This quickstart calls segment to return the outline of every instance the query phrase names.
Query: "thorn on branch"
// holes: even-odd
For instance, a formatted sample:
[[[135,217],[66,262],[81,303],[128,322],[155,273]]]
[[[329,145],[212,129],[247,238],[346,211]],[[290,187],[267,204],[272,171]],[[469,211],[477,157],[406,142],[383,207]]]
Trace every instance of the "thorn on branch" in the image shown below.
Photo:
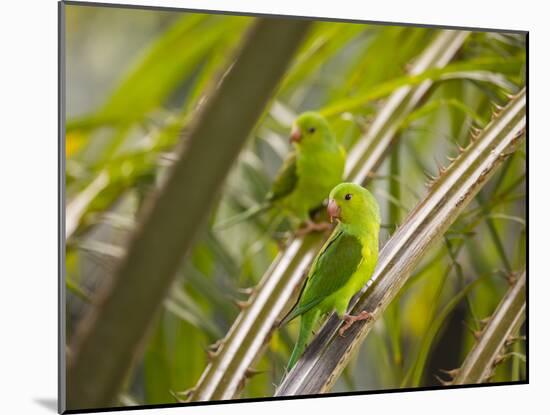
[[[459,367],[454,369],[450,370],[439,369],[439,371],[448,376],[450,380],[444,380],[440,377],[438,375],[434,375],[439,382],[444,386],[447,386],[453,383],[453,381],[459,372],[460,371]]]
[[[491,320],[492,316],[489,316],[479,321],[480,325],[480,326],[482,329],[486,327],[486,326],[489,322]]]
[[[504,361],[510,356],[507,355],[499,354],[495,359],[493,362],[493,367],[495,367],[497,366]]]
[[[505,343],[505,347],[508,347],[514,343],[520,341],[524,341],[526,340],[526,336],[510,336],[506,339]]]
[[[439,175],[440,176],[446,172],[446,168],[440,163],[439,163],[438,159],[434,157],[435,162],[437,166]]]
[[[452,384],[452,381],[446,381],[442,379],[442,378],[437,375],[434,375],[435,378],[439,381],[442,386],[448,386]]]
[[[266,372],[264,371],[259,371],[254,369],[248,368],[246,370],[244,375],[239,382],[239,383],[237,387],[238,391],[243,389],[245,385],[247,380],[259,374],[264,373]]]
[[[243,301],[237,300],[233,300],[234,304],[238,307],[240,311],[242,311],[250,306],[250,300]]]
[[[491,120],[493,120],[498,117],[502,109],[503,108],[497,105],[498,104],[493,104],[491,112]]]
[[[425,171],[424,172],[425,175],[429,180],[434,181],[438,178],[436,177],[431,175],[429,172]]]
[[[238,287],[237,291],[245,295],[252,295],[255,291],[256,287],[254,286],[251,287],[239,288]]]
[[[180,392],[169,390],[169,393],[175,398],[177,402],[181,403],[185,403],[192,395],[195,391],[195,387],[193,387]]]
[[[482,131],[482,130],[473,126],[470,129],[470,133],[472,141],[475,142],[479,137]]]
[[[179,398],[175,391],[174,391],[170,389],[169,392],[175,400],[179,403],[185,403],[185,400]]]
[[[456,377],[456,376],[460,371],[459,367],[454,369],[448,370],[443,369],[439,369],[439,371],[447,375],[452,378]]]
[[[467,323],[463,321],[464,326],[468,329],[475,339],[477,343],[477,340],[478,342],[480,338],[482,333],[482,330],[478,330],[474,329],[467,324]]]
[[[223,339],[219,339],[214,343],[208,346],[207,345],[206,351],[208,360],[211,361],[219,354],[220,347],[222,346],[225,340]]]
[[[511,272],[507,272],[505,276],[506,280],[510,286],[512,286],[516,284],[518,277],[518,273],[513,271],[509,271]]]
[[[525,132],[525,128],[523,128],[519,130],[518,131],[513,138],[512,141],[513,142],[521,137]]]
[[[245,378],[248,379],[260,374],[265,373],[265,371],[255,370],[257,369],[248,368],[245,372]]]
[[[436,181],[437,181],[438,177],[432,175],[427,171],[425,169],[424,174],[428,180],[425,183],[426,187],[429,188],[433,186]]]
[[[279,250],[280,251],[284,251],[286,247],[286,243],[284,239],[280,238],[275,238],[275,241]]]
[[[208,350],[214,351],[215,352],[219,350],[220,346],[224,343],[224,339],[218,339],[216,342],[208,346]]]

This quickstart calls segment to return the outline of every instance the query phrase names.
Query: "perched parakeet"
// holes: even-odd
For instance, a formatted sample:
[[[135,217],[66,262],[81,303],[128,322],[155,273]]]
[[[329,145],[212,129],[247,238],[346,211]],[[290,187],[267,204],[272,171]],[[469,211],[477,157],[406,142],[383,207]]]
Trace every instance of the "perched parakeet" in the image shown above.
[[[281,325],[301,315],[301,321],[298,339],[288,363],[287,370],[292,368],[305,348],[313,328],[320,317],[329,312],[336,311],[339,317],[347,321],[340,331],[340,336],[356,321],[370,318],[369,312],[364,311],[356,316],[346,314],[349,301],[367,282],[373,273],[378,257],[378,243],[380,224],[379,204],[369,191],[358,185],[351,183],[340,183],[330,192],[327,210],[330,219],[337,219],[338,223],[333,232],[313,261],[306,281],[296,305],[282,321]]]
[[[344,148],[340,145],[331,131],[328,123],[324,117],[315,112],[305,112],[298,117],[293,124],[290,139],[294,149],[289,153],[275,179],[270,190],[263,203],[227,220],[216,225],[218,229],[225,228],[255,215],[272,207],[277,207],[287,212],[292,220],[306,225],[306,231],[327,229],[323,224],[314,224],[310,218],[310,212],[321,206],[324,200],[332,188],[342,181],[345,166],[346,154]]]

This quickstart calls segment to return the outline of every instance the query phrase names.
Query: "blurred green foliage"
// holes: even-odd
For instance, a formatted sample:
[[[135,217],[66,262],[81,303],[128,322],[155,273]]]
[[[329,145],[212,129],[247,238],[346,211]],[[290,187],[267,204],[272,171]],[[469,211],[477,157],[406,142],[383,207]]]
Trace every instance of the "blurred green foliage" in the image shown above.
[[[491,118],[492,104],[504,104],[507,93],[513,93],[525,84],[525,36],[516,34],[473,32],[453,62],[445,67],[410,76],[408,66],[437,33],[434,29],[363,24],[318,22],[314,26],[231,173],[210,223],[233,215],[261,201],[288,149],[287,135],[294,116],[305,110],[319,110],[327,115],[334,131],[346,148],[351,148],[366,130],[381,100],[403,85],[414,85],[426,79],[436,80],[428,99],[404,121],[395,145],[370,186],[381,205],[384,226],[382,244],[426,191],[426,172],[435,176],[439,165],[469,142],[471,126],[483,127]],[[136,213],[152,189],[160,183],[173,158],[172,149],[185,138],[186,128],[211,79],[230,63],[231,52],[253,18],[244,17],[161,12],[125,9],[116,11],[119,20],[157,27],[131,59],[122,41],[118,66],[103,65],[101,70],[120,74],[119,80],[103,90],[103,102],[80,114],[69,105],[66,136],[66,188],[67,240],[67,328],[70,337],[96,286],[110,275],[116,258],[123,253],[125,239],[135,225]],[[428,255],[383,316],[337,384],[335,391],[366,390],[436,385],[442,369],[458,368],[476,339],[471,333],[479,329],[482,320],[493,312],[508,286],[507,278],[524,268],[526,260],[526,218],[525,148],[511,157],[444,237],[446,241]],[[270,232],[270,216],[264,216],[217,233],[205,226],[189,258],[182,258],[178,277],[153,328],[142,360],[136,364],[120,402],[148,404],[174,402],[171,392],[193,387],[207,364],[207,347],[225,334],[240,311],[234,301],[246,299],[241,289],[256,285],[280,249]],[[101,55],[101,47],[94,43],[96,30],[112,34],[117,30],[112,20],[101,21],[114,10],[74,6],[67,7],[67,39],[81,42],[68,48],[67,70],[84,69],[77,63],[86,52]],[[256,369],[261,372],[247,381],[242,397],[272,396],[297,333],[296,323],[274,334]],[[516,343],[514,356],[500,364],[492,381],[525,380],[525,343]],[[96,70],[92,65],[84,75],[68,78],[69,101],[86,108],[87,93],[99,96],[84,80]],[[121,37],[130,39],[135,35],[129,24]],[[97,26],[78,24],[92,16]]]

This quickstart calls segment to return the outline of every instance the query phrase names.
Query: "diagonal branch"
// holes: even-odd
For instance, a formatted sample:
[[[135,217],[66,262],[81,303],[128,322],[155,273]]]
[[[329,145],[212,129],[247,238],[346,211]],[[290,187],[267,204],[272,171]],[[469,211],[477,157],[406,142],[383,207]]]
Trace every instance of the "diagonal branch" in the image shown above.
[[[411,272],[431,246],[436,243],[464,208],[501,164],[516,148],[523,138],[526,121],[526,96],[523,88],[470,144],[448,168],[442,170],[441,175],[432,185],[428,194],[408,216],[381,251],[375,273],[361,294],[352,302],[351,313],[356,314],[365,309],[374,315],[372,320],[359,322],[350,328],[346,337],[337,336],[341,322],[335,315],[331,316],[276,392],[276,396],[317,394],[330,390],[353,354],[361,344],[374,324],[407,280]]]
[[[67,379],[67,405],[69,409],[96,408],[113,404],[133,360],[139,352],[139,347],[154,316],[173,281],[176,270],[213,203],[216,194],[239,151],[272,95],[287,66],[309,27],[309,22],[280,19],[258,19],[249,31],[229,68],[213,88],[194,119],[185,146],[180,148],[179,158],[154,200],[149,200],[126,256],[119,265],[115,278],[100,289],[96,305],[81,322],[74,337],[69,357]]]
[[[525,318],[526,296],[526,272],[524,271],[502,300],[481,334],[476,344],[469,353],[453,380],[451,384],[469,384],[485,382],[491,375],[506,341],[516,331],[519,329]]]
[[[303,280],[303,276],[315,254],[321,246],[322,238],[317,235],[309,235],[302,239],[296,239],[291,242],[285,251],[278,256],[264,275],[248,302],[248,306],[240,314],[224,339],[220,341],[218,351],[212,355],[212,359],[189,397],[191,401],[200,401],[229,399],[237,396],[246,376],[247,371],[259,356],[263,347],[269,339],[276,322],[287,306]],[[369,130],[352,150],[348,158],[346,176],[351,181],[364,184],[368,179],[369,173],[374,172],[383,160],[402,121],[420,102],[425,96],[433,83],[429,79],[419,85],[402,87],[392,94],[376,116]],[[420,73],[431,67],[443,67],[451,60],[462,45],[467,36],[467,32],[453,31],[441,31],[415,62],[411,70],[413,74]]]

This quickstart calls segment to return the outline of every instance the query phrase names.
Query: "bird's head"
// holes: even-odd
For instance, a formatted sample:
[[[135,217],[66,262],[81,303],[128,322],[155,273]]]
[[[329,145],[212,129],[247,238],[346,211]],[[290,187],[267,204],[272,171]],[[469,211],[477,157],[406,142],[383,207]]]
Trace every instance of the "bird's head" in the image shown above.
[[[327,210],[328,215],[331,221],[336,219],[345,224],[375,223],[379,225],[380,221],[379,207],[376,200],[368,190],[354,183],[340,183],[330,192]]]
[[[306,112],[299,115],[293,124],[290,139],[291,142],[298,146],[308,143],[313,143],[321,141],[329,137],[331,137],[330,130],[328,123],[324,117],[318,113],[314,112]]]

